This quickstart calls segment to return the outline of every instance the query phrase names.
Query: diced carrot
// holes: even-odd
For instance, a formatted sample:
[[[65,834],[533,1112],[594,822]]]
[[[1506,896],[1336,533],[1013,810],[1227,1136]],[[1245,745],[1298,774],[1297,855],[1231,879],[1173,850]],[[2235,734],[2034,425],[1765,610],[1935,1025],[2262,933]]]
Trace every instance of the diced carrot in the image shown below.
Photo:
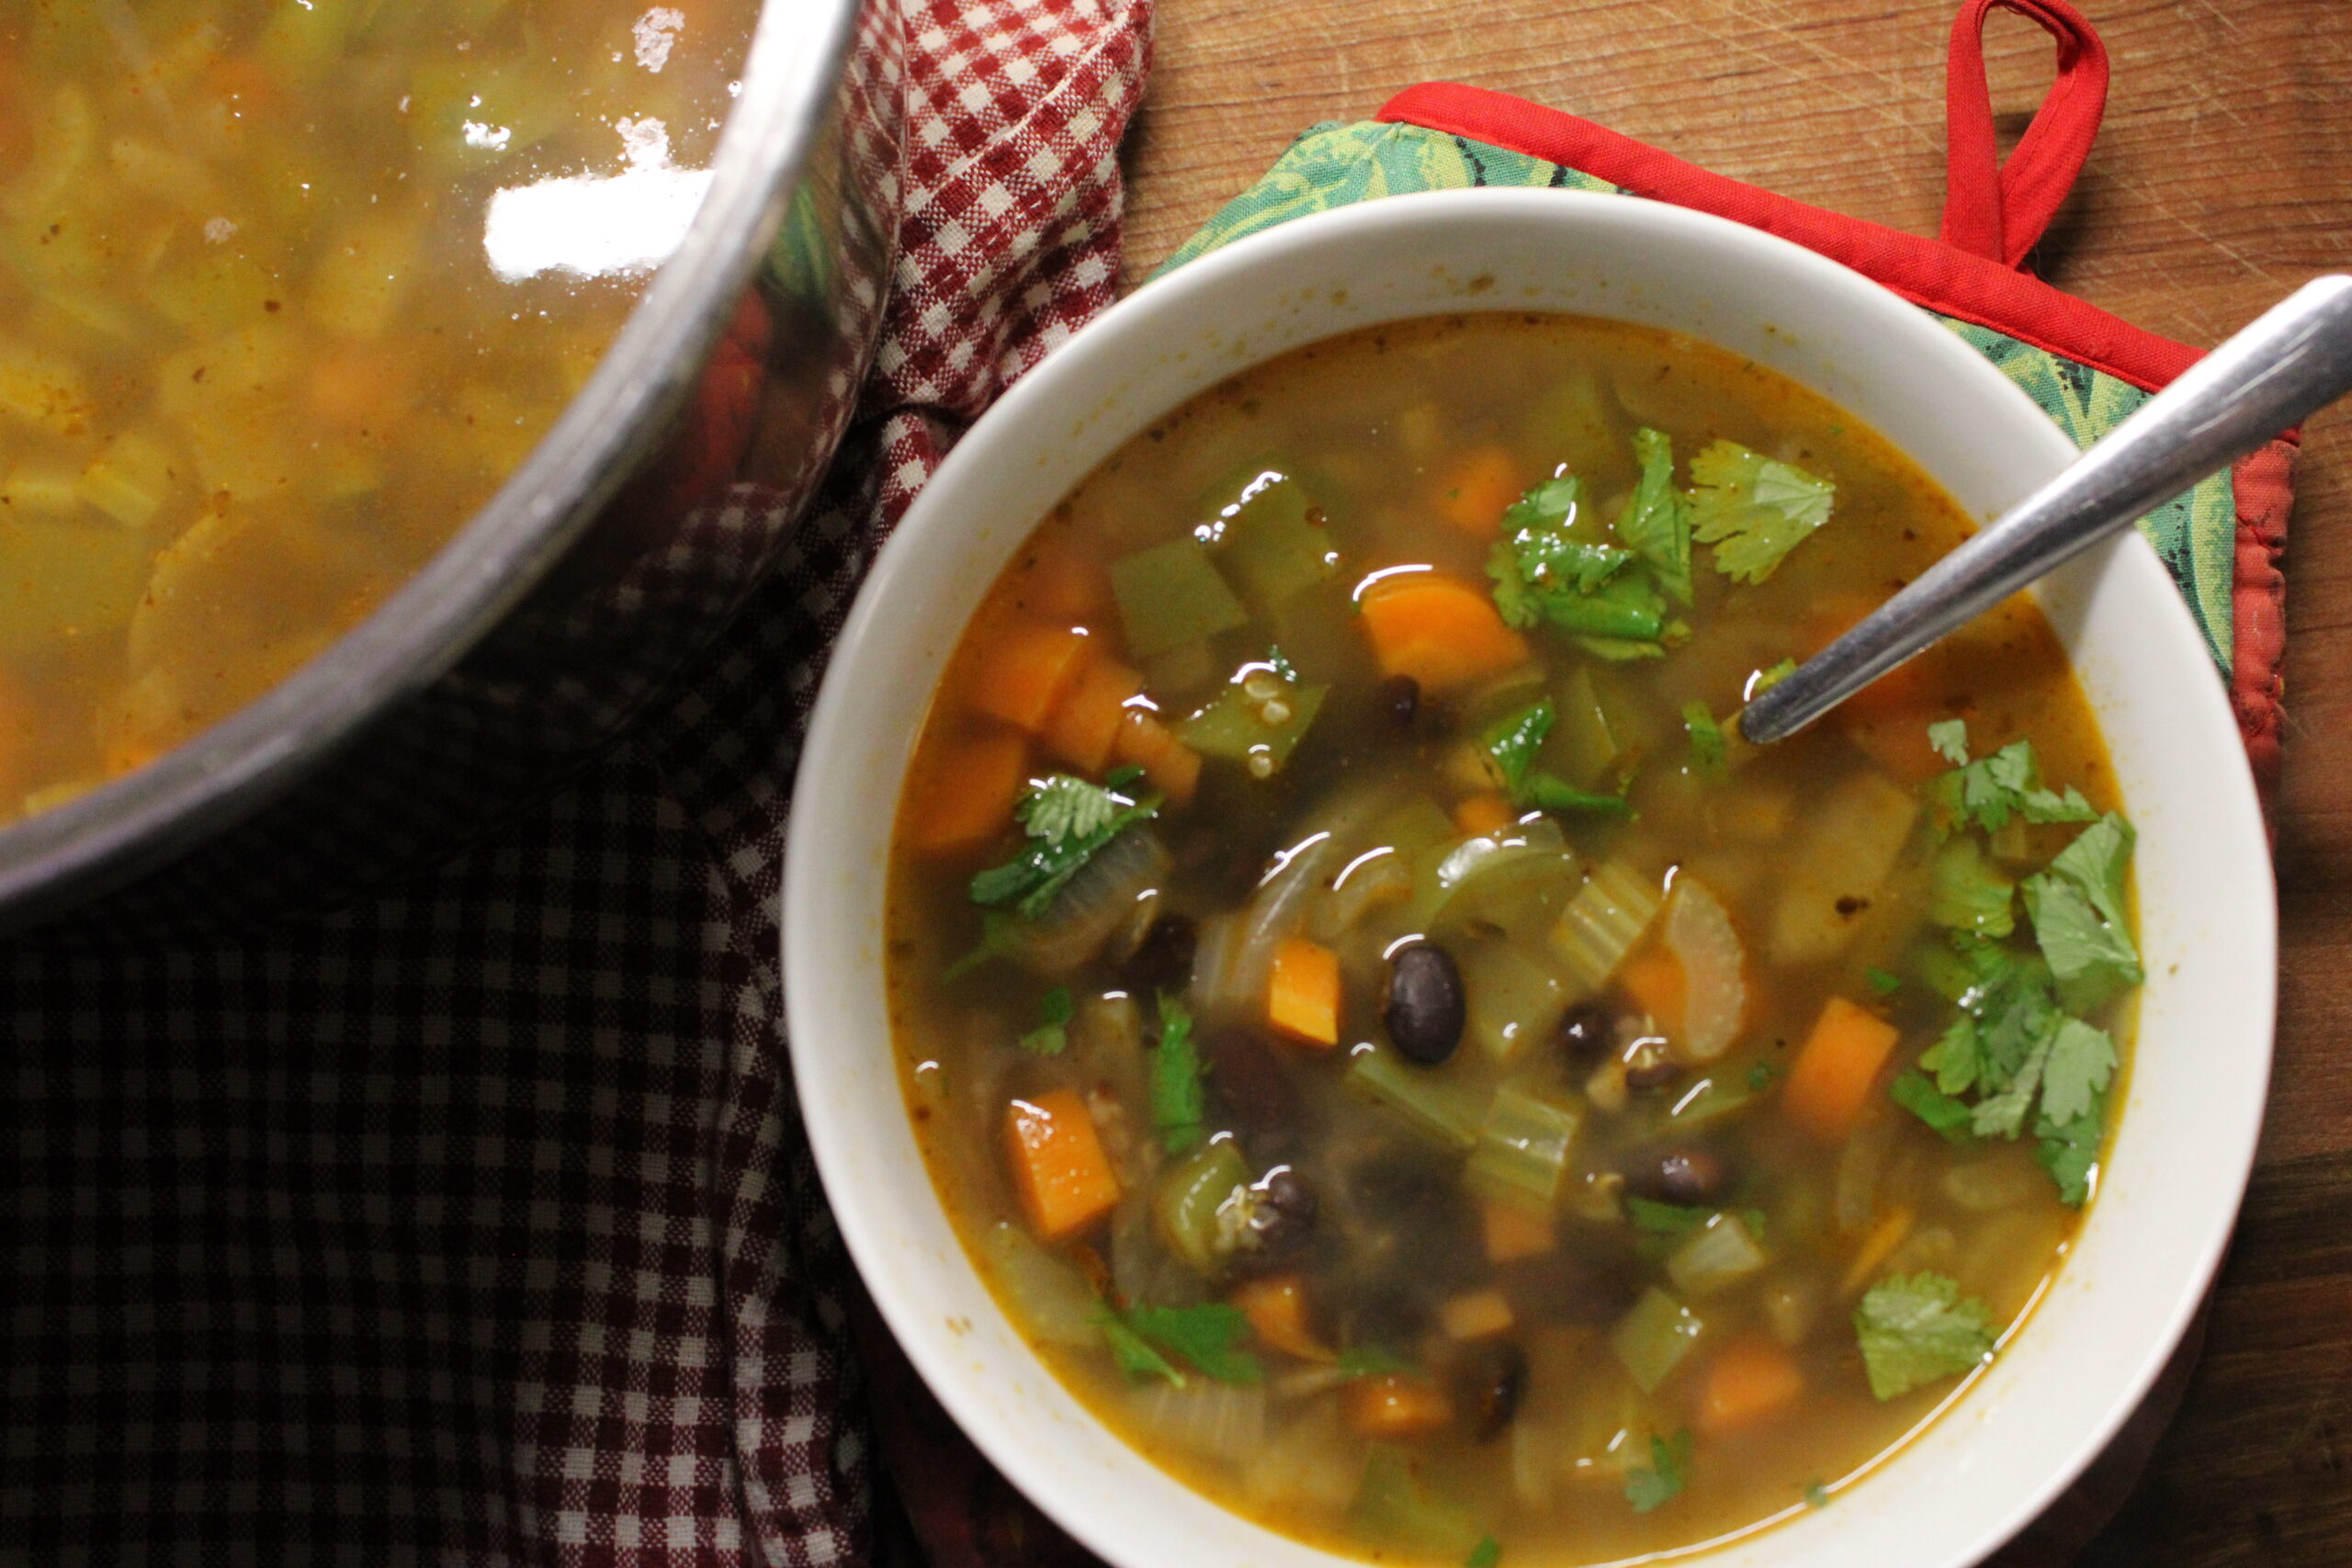
[[[978,712],[1001,719],[1029,734],[1037,734],[1094,654],[1092,640],[1081,629],[1010,617],[987,632],[971,685],[970,704]]]
[[[1465,454],[1437,497],[1436,507],[1442,516],[1453,526],[1481,539],[1498,536],[1503,513],[1523,491],[1519,466],[1507,448],[1498,445],[1486,445]]]
[[[1844,701],[1831,715],[1848,739],[1898,781],[1913,784],[1935,776],[1949,765],[1934,750],[1926,734],[1928,725],[1950,716],[1949,705],[1943,701],[1937,658],[1931,653],[1896,668]],[[1849,595],[1818,610],[1808,624],[1812,651],[1818,651],[1864,617],[1874,605],[1869,601]]]
[[[1444,1393],[1430,1383],[1409,1375],[1392,1373],[1355,1380],[1347,1386],[1342,1400],[1346,1423],[1358,1435],[1373,1440],[1397,1440],[1425,1436],[1450,1424],[1453,1410]]]
[[[351,429],[396,425],[414,401],[415,362],[397,349],[378,344],[343,347],[322,357],[311,369],[311,400],[312,412],[329,424]]]
[[[1276,948],[1269,975],[1267,1021],[1277,1032],[1296,1043],[1324,1049],[1338,1043],[1341,977],[1338,953],[1302,937],[1286,937]]]
[[[1879,1076],[1899,1038],[1899,1032],[1892,1024],[1843,998],[1834,996],[1827,1001],[1798,1054],[1781,1093],[1781,1107],[1789,1120],[1824,1143],[1840,1143],[1856,1129]]]
[[[936,858],[970,852],[992,841],[1010,826],[1015,805],[1027,780],[1029,755],[1027,742],[1018,734],[992,730],[936,741],[918,760],[915,782],[902,808],[902,831],[916,852]]]
[[[1452,814],[1454,824],[1463,834],[1473,836],[1489,836],[1505,830],[1518,819],[1506,796],[1497,793],[1484,793],[1466,797],[1455,804]]]
[[[1624,963],[1616,976],[1635,1003],[1667,1035],[1679,1037],[1686,1022],[1689,987],[1686,971],[1679,958],[1662,946],[1652,945]]]
[[[1066,1089],[1009,1102],[1005,1125],[1014,1184],[1032,1228],[1043,1241],[1058,1241],[1080,1232],[1113,1210],[1121,1196],[1120,1186],[1084,1100],[1076,1091]]]
[[[1102,564],[1062,541],[1042,542],[1017,572],[1011,586],[1013,601],[1035,616],[1051,623],[1089,626],[1098,630],[1111,622],[1112,597],[1109,573]]]
[[[1458,1341],[1469,1341],[1509,1331],[1515,1320],[1511,1307],[1499,1292],[1490,1289],[1449,1298],[1438,1308],[1438,1323],[1449,1337]]]
[[[1481,1206],[1486,1253],[1490,1262],[1502,1263],[1541,1255],[1551,1250],[1556,1238],[1547,1220],[1517,1204],[1488,1201]]]
[[[1461,580],[1433,572],[1410,572],[1381,579],[1365,591],[1360,604],[1362,621],[1384,675],[1412,677],[1426,694],[1442,694],[1457,690],[1525,662],[1529,656],[1526,642],[1504,625],[1487,592]]]
[[[1119,762],[1142,766],[1150,784],[1163,794],[1172,805],[1181,807],[1190,803],[1196,790],[1202,765],[1200,755],[1183,744],[1148,711],[1130,707],[1114,742],[1114,752]]]
[[[1857,1249],[1840,1283],[1841,1293],[1850,1296],[1860,1293],[1878,1270],[1908,1236],[1916,1222],[1916,1212],[1908,1206],[1899,1206],[1880,1218]]]
[[[1127,666],[1107,659],[1092,660],[1049,717],[1040,738],[1048,753],[1088,774],[1099,775],[1106,769],[1129,710],[1125,705],[1143,691],[1142,676]]]
[[[1749,1427],[1786,1409],[1804,1389],[1804,1371],[1787,1351],[1761,1336],[1744,1335],[1726,1345],[1717,1355],[1705,1375],[1694,1424],[1702,1437],[1719,1437]]]
[[[1337,1360],[1336,1354],[1315,1334],[1306,1318],[1305,1289],[1295,1275],[1279,1275],[1248,1281],[1235,1289],[1231,1300],[1243,1313],[1258,1338],[1273,1348],[1304,1360],[1327,1364]]]

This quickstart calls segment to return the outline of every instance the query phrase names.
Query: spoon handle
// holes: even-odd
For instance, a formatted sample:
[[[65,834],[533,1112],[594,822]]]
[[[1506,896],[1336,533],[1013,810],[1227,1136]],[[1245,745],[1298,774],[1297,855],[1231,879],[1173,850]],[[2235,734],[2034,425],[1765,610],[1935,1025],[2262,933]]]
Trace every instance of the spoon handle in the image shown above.
[[[1865,685],[2064,562],[2352,389],[2352,276],[2328,276],[2309,283],[2222,344],[2037,491],[1962,544],[1862,621],[1747,705],[1738,720],[1743,736],[1760,744],[1792,736]]]

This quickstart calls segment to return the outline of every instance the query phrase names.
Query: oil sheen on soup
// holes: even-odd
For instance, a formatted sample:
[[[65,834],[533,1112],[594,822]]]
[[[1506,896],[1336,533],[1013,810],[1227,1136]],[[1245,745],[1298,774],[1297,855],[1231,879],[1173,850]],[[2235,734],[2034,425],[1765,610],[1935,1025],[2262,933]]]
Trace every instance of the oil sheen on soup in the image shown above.
[[[694,208],[757,9],[754,0],[26,0],[0,8],[0,825],[128,771],[250,701],[349,627],[424,562],[514,469],[588,375]]]
[[[1778,748],[1747,746],[1729,722],[1743,702],[1947,551],[1969,528],[1953,504],[1870,430],[1780,377],[1688,339],[1582,319],[1483,314],[1371,330],[1296,351],[1208,392],[1118,452],[1041,524],[964,633],[925,725],[898,817],[889,906],[893,1019],[918,1135],[955,1224],[1006,1310],[1070,1389],[1127,1442],[1220,1502],[1278,1530],[1383,1562],[1589,1563],[1681,1548],[1824,1506],[1989,1363],[2058,1263],[2093,1186],[2138,964],[2127,885],[2132,840],[2089,709],[2039,611],[2013,603]]]

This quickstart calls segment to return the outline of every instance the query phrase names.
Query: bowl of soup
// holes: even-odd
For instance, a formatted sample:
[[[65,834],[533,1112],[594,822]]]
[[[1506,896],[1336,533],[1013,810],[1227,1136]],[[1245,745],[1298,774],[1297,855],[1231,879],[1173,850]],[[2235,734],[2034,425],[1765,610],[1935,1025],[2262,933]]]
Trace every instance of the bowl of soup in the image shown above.
[[[198,0],[166,5],[17,7],[0,31],[0,925],[28,922],[177,860],[177,869],[89,922],[121,932],[158,916],[242,916],[362,886],[450,850],[616,732],[756,587],[839,434],[873,340],[896,221],[898,19],[882,5],[521,0],[458,6]]]
[[[2149,1388],[2201,1299],[2235,1217],[2267,1092],[2275,954],[2267,848],[2220,677],[2153,550],[2129,537],[2052,577],[1774,749],[1738,739],[1739,705],[2071,458],[2070,444],[1996,371],[1926,314],[1828,261],[1729,222],[1621,197],[1479,191],[1400,197],[1284,225],[1158,280],[1073,339],[974,427],[887,547],[833,658],[801,765],[785,886],[786,981],[798,1100],[842,1233],[894,1334],[963,1428],[1026,1495],[1111,1562],[1589,1564],[1693,1554],[1709,1563],[1954,1567],[1993,1551],[2078,1474]]]

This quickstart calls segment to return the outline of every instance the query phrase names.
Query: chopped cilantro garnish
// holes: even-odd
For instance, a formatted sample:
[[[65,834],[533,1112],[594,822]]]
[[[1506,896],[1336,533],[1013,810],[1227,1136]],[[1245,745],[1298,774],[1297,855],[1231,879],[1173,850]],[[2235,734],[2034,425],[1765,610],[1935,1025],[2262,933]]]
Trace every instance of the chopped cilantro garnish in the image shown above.
[[[1653,1235],[1671,1236],[1686,1234],[1702,1225],[1716,1211],[1705,1207],[1686,1205],[1635,1197],[1625,1199],[1626,1213],[1635,1228]]]
[[[1900,977],[1883,969],[1873,966],[1865,970],[1865,979],[1874,992],[1882,996],[1891,995],[1901,988],[1903,983]]]
[[[1899,1074],[1890,1088],[1891,1098],[1948,1140],[1957,1144],[1970,1142],[1973,1114],[1969,1107],[1960,1100],[1940,1090],[1933,1079],[1915,1068]]]
[[[1668,631],[1667,601],[1634,551],[1610,541],[1608,531],[1581,514],[1578,480],[1572,475],[1561,475],[1537,485],[1504,513],[1504,537],[1491,549],[1487,566],[1498,610],[1508,625],[1525,630],[1542,623],[1572,636],[1597,656],[1612,660],[1660,654]]]
[[[1834,490],[1830,482],[1727,440],[1718,439],[1702,451],[1690,463],[1694,488],[1689,502],[1693,538],[1714,547],[1716,570],[1736,581],[1758,584],[1769,578],[1789,552],[1830,518]]]
[[[1148,1086],[1152,1125],[1165,1150],[1171,1155],[1185,1153],[1202,1142],[1205,1112],[1202,1065],[1194,1040],[1191,1015],[1172,995],[1163,992],[1158,999],[1162,1038],[1153,1052]]]
[[[1692,601],[1690,565],[1691,546],[1689,504],[1672,485],[1673,462],[1670,437],[1657,430],[1643,426],[1632,438],[1642,476],[1613,528],[1621,541],[1649,566],[1661,588],[1678,604],[1688,606]]]
[[[1704,704],[1695,699],[1684,704],[1680,711],[1689,736],[1691,764],[1695,771],[1711,777],[1718,777],[1724,773],[1727,753],[1727,739],[1723,727]]]
[[[1856,1308],[1853,1319],[1871,1391],[1880,1400],[1890,1400],[1937,1379],[1969,1372],[1991,1354],[1996,1341],[1990,1314],[1981,1301],[1962,1297],[1956,1280],[1924,1270],[1910,1277],[1893,1276],[1871,1287]]]
[[[1502,1546],[1495,1537],[1489,1535],[1482,1538],[1464,1559],[1464,1568],[1498,1568],[1502,1556]]]
[[[1157,1376],[1181,1388],[1186,1381],[1182,1373],[1107,1306],[1093,1317],[1116,1364],[1131,1379]]]
[[[1781,1069],[1770,1062],[1759,1061],[1750,1066],[1747,1075],[1747,1083],[1751,1092],[1762,1092],[1780,1076]]]
[[[1067,1050],[1069,1043],[1067,1027],[1075,1017],[1075,1005],[1068,987],[1055,987],[1041,999],[1040,1011],[1043,1021],[1039,1026],[1022,1034],[1017,1042],[1023,1049],[1037,1055],[1058,1055]]]
[[[1278,646],[1271,646],[1265,661],[1272,671],[1281,679],[1294,685],[1300,684],[1300,680],[1295,669]]]
[[[2070,1005],[2088,1011],[2145,977],[2123,913],[2123,885],[2134,842],[2133,829],[2118,815],[2111,812],[2089,827],[2055,857],[2047,870],[2026,880],[2024,890],[2027,908],[2044,957]]]
[[[1984,759],[1970,761],[1965,721],[1952,720],[1928,726],[1930,743],[1939,754],[1955,763],[1954,769],[1935,781],[1933,787],[1947,817],[1970,821],[1988,832],[1998,832],[2016,816],[2039,824],[2093,821],[2098,814],[2075,788],[2055,793],[2042,786],[2031,742],[2019,739]]]
[[[1645,1467],[1632,1467],[1625,1472],[1623,1494],[1637,1514],[1648,1514],[1680,1494],[1687,1484],[1689,1463],[1694,1445],[1691,1434],[1685,1428],[1668,1439],[1653,1434],[1649,1440],[1651,1463]]]
[[[2096,1168],[2104,1130],[2106,1098],[2103,1092],[2094,1097],[2091,1107],[2080,1117],[2061,1125],[2045,1114],[2036,1122],[2034,1132],[2039,1143],[2036,1158],[2058,1186],[2062,1201],[2079,1208],[2089,1197],[2092,1172]]]
[[[2071,1124],[2101,1104],[2119,1060],[2113,1043],[2106,1032],[2073,1017],[2065,1017],[2060,1022],[2043,1067],[2041,1109],[2043,1117],[2057,1124]]]
[[[1818,1481],[1806,1485],[1803,1490],[1804,1500],[1809,1507],[1818,1510],[1827,1506],[1830,1500],[1826,1488]]]
[[[1257,1359],[1240,1347],[1250,1334],[1247,1319],[1241,1309],[1221,1303],[1205,1303],[1185,1307],[1133,1306],[1123,1314],[1125,1325],[1163,1357],[1173,1357],[1216,1381],[1239,1384],[1255,1384],[1262,1382],[1262,1370]]]
[[[1524,710],[1501,719],[1481,736],[1481,744],[1502,780],[1508,795],[1514,807],[1562,813],[1630,814],[1630,807],[1623,796],[1578,790],[1549,773],[1537,770],[1532,765],[1556,719],[1551,699],[1544,698]]]
[[[993,908],[1012,904],[1022,917],[1035,919],[1046,912],[1059,891],[1094,855],[1129,828],[1156,817],[1161,801],[1157,795],[1132,796],[1125,793],[1140,775],[1123,769],[1100,785],[1063,773],[1031,784],[1015,810],[1029,840],[1014,860],[974,875],[969,889],[972,902]]]
[[[1988,938],[2007,937],[2014,930],[2015,883],[1999,874],[1973,837],[1962,836],[1946,842],[1936,861],[1928,917],[1939,925]]]

